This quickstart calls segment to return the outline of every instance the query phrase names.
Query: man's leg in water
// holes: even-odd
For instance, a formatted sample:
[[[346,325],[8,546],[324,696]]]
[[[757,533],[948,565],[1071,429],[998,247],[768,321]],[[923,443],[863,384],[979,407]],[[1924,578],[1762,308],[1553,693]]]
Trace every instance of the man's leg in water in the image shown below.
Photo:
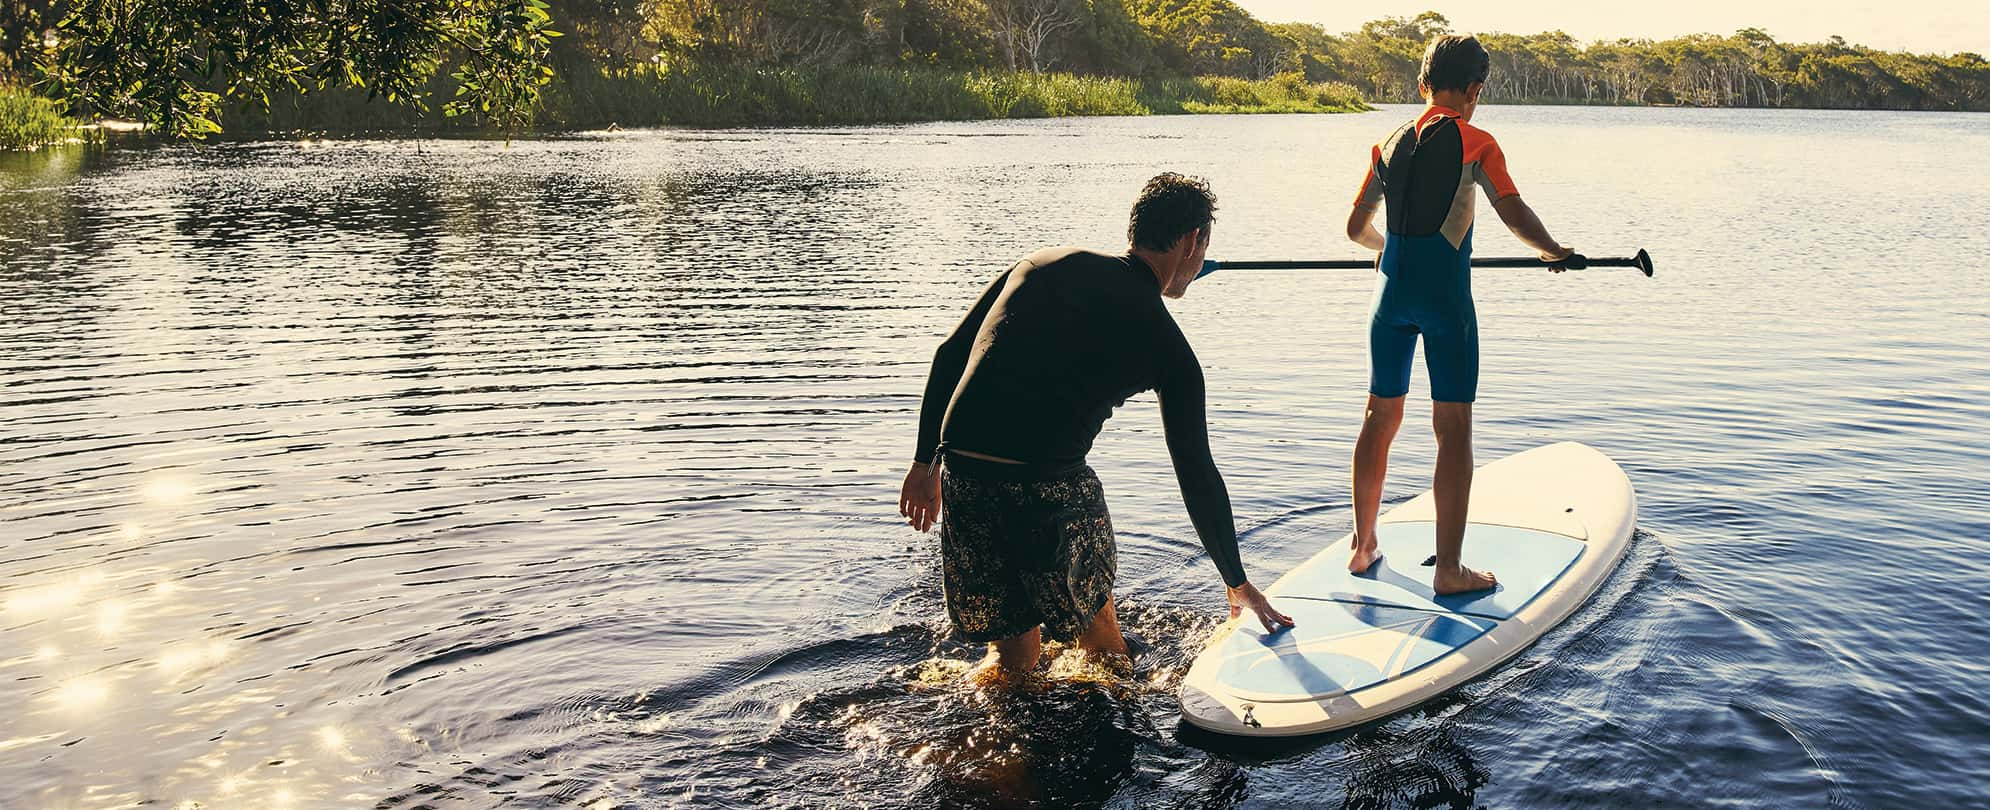
[[[986,657],[969,674],[970,678],[983,681],[1010,681],[1035,669],[1041,652],[1041,626],[1023,634],[989,643]],[[1123,634],[1117,622],[1114,601],[1109,597],[1106,603],[1092,618],[1088,627],[1076,640],[1076,646],[1088,654],[1108,653],[1131,658]]]
[[[1468,513],[1473,471],[1471,424],[1472,403],[1466,402],[1440,402],[1433,402],[1433,426],[1439,447],[1433,491],[1436,504],[1436,568],[1433,585],[1438,594],[1457,593],[1493,587],[1497,580],[1488,572],[1476,572],[1461,565],[1461,554]]]
[[[1115,601],[1109,596],[1104,606],[1093,616],[1087,629],[1076,641],[1078,647],[1089,654],[1108,653],[1131,658],[1123,634],[1116,619]]]
[[[1355,536],[1349,570],[1356,573],[1366,572],[1380,556],[1377,546],[1376,524],[1386,476],[1387,463],[1391,445],[1403,419],[1404,397],[1378,397],[1371,394],[1368,399],[1365,415],[1354,453],[1353,476],[1355,519]]]
[[[972,679],[986,681],[1010,681],[1034,670],[1041,652],[1041,627],[1021,634],[989,643],[987,654],[968,675]]]

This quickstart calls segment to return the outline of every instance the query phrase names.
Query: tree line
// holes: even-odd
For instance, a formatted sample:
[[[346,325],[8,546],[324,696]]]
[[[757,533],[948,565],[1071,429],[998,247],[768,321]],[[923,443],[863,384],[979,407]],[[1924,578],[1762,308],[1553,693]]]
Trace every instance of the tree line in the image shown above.
[[[1230,0],[269,0],[201,4],[175,0],[0,0],[0,84],[34,85],[87,114],[121,115],[154,121],[176,135],[211,131],[215,112],[228,101],[254,103],[274,92],[306,93],[341,87],[506,124],[528,119],[543,86],[560,74],[718,66],[732,70],[870,68],[1053,73],[1150,79],[1207,75],[1256,79],[1295,74],[1312,83],[1346,82],[1377,101],[1415,101],[1419,56],[1431,36],[1453,32],[1449,20],[1435,12],[1370,21],[1354,31],[1334,33],[1316,25],[1263,23]],[[1494,59],[1487,100],[1503,102],[1953,110],[1990,110],[1990,65],[1979,54],[1929,55],[1873,50],[1834,37],[1823,43],[1782,43],[1758,28],[1732,34],[1581,42],[1562,32],[1480,35]]]
[[[622,57],[776,66],[831,64],[920,65],[956,69],[1002,69],[1130,76],[1222,75],[1258,79],[1295,71],[1314,82],[1347,82],[1379,101],[1415,101],[1420,54],[1431,37],[1454,32],[1447,18],[1435,12],[1370,21],[1354,32],[1332,33],[1317,25],[1263,23],[1230,0],[652,0],[631,5],[626,19],[644,22],[624,32]],[[1757,27],[1729,34],[1581,42],[1563,32],[1480,35],[1493,59],[1489,101],[1761,107],[1804,107],[1924,110],[1990,110],[1990,63],[1974,52],[1942,56],[1873,50],[1834,37],[1823,43],[1782,43]]]

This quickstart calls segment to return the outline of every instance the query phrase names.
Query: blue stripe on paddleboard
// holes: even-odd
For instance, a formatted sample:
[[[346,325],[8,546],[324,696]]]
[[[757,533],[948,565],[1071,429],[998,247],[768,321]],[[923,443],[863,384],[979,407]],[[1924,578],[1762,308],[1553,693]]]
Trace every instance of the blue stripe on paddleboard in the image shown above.
[[[1467,567],[1495,572],[1500,584],[1496,589],[1438,597],[1431,584],[1435,569],[1421,564],[1434,553],[1435,523],[1415,522],[1386,524],[1377,528],[1378,543],[1384,558],[1363,575],[1352,575],[1345,570],[1345,544],[1337,544],[1340,555],[1324,555],[1301,566],[1276,585],[1276,595],[1375,604],[1495,619],[1509,619],[1562,576],[1584,552],[1587,544],[1563,535],[1527,529],[1481,524],[1468,525],[1462,558]]]
[[[1240,627],[1214,652],[1222,662],[1216,679],[1237,696],[1266,701],[1301,700],[1352,692],[1407,675],[1479,637],[1494,625],[1490,621],[1434,612],[1363,603],[1293,598],[1273,600],[1276,606],[1296,619],[1298,626],[1268,634],[1256,628]]]

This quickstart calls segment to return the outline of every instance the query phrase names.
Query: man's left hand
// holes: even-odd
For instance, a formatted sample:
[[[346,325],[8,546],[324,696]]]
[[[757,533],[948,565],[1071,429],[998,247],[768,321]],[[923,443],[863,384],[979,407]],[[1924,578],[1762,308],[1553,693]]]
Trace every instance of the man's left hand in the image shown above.
[[[915,462],[907,474],[901,489],[900,512],[916,530],[923,532],[929,530],[939,517],[941,509],[941,467],[938,463],[922,464]]]
[[[1293,619],[1271,607],[1267,598],[1250,583],[1246,582],[1233,588],[1229,588],[1227,593],[1230,606],[1229,615],[1234,619],[1241,615],[1243,609],[1247,608],[1252,611],[1268,633],[1274,633],[1281,629],[1281,625],[1288,628],[1296,625]]]

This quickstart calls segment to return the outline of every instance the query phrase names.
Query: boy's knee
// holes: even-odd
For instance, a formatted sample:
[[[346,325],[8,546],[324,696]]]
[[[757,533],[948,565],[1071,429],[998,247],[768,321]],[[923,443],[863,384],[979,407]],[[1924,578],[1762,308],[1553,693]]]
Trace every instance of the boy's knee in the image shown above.
[[[1434,414],[1432,422],[1433,432],[1441,446],[1451,442],[1470,442],[1471,422],[1469,410],[1444,408],[1440,407]]]
[[[1403,414],[1399,410],[1392,413],[1371,411],[1364,417],[1364,427],[1373,430],[1379,430],[1394,433],[1400,426],[1403,420]]]
[[[1372,398],[1365,412],[1363,424],[1392,430],[1400,425],[1403,419],[1403,398]]]

